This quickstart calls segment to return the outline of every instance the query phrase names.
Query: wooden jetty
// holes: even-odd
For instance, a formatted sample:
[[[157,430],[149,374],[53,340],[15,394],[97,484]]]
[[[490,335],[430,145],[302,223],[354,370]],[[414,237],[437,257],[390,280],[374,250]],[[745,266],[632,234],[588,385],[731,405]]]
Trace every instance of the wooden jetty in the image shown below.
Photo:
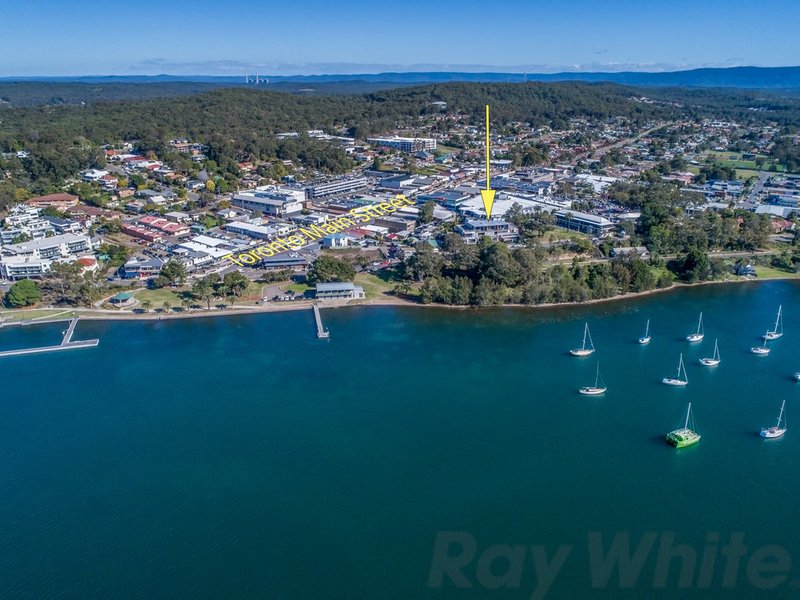
[[[326,339],[330,337],[330,333],[323,326],[321,319],[320,313],[317,304],[313,304],[312,307],[314,314],[316,324],[317,334],[317,338],[322,339]]]

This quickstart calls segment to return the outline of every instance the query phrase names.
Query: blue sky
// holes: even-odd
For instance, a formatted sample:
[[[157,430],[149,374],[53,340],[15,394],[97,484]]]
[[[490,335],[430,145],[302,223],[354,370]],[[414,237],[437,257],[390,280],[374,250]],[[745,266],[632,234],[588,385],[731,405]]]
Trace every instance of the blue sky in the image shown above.
[[[329,0],[237,1],[179,0],[107,2],[80,0],[5,0],[0,18],[3,24],[0,40],[0,76],[116,74],[201,74],[240,75],[246,71],[273,74],[356,73],[414,70],[517,71],[540,72],[567,70],[671,70],[696,67],[745,65],[780,66],[800,64],[800,4],[793,0],[668,0],[514,0],[477,2],[470,0],[408,0],[404,2],[336,2]]]

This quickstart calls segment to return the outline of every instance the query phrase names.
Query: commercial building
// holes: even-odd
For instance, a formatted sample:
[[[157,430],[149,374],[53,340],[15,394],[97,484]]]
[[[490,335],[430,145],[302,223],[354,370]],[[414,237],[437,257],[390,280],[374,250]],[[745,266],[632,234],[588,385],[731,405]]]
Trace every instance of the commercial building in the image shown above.
[[[162,240],[162,237],[160,233],[152,231],[140,226],[132,224],[123,224],[120,228],[122,232],[130,236],[150,242],[158,242]]]
[[[422,138],[400,137],[395,136],[390,138],[384,138],[380,137],[367,139],[368,143],[376,146],[397,149],[403,152],[415,152],[425,150],[429,151],[437,149],[437,140],[430,138]]]
[[[264,258],[256,267],[269,271],[290,270],[297,272],[306,271],[310,264],[309,258],[299,253],[282,253],[272,257]]]
[[[241,192],[234,195],[232,202],[235,205],[250,211],[259,211],[263,214],[275,217],[284,217],[302,212],[305,192],[299,189],[275,187],[263,187]]]
[[[320,283],[316,285],[316,298],[321,300],[332,299],[356,299],[365,297],[365,293],[363,288],[355,285],[351,282],[333,282],[329,283]]]
[[[342,178],[320,183],[314,184],[306,188],[306,196],[311,199],[324,197],[337,194],[345,194],[354,192],[367,188],[368,182],[365,177],[359,177],[355,178]]]
[[[222,226],[225,231],[238,235],[244,235],[252,238],[268,240],[283,234],[280,231],[284,231],[288,228],[281,228],[269,225],[259,225],[246,222],[232,222]]]
[[[378,187],[395,190],[400,190],[408,187],[415,183],[417,178],[415,175],[407,174],[397,175],[381,179]]]
[[[416,197],[418,204],[424,204],[427,202],[432,201],[448,209],[455,210],[459,208],[462,204],[476,195],[450,190],[445,190],[429,194],[423,194]]]
[[[605,218],[597,215],[569,210],[561,210],[555,212],[556,220],[556,226],[598,237],[603,237],[609,235],[616,229],[616,225],[612,222]]]
[[[164,265],[164,261],[158,258],[150,257],[135,256],[130,259],[121,267],[120,272],[121,276],[126,279],[144,279],[158,275]]]
[[[357,242],[356,238],[350,235],[342,233],[335,233],[324,237],[321,241],[322,247],[326,249],[330,249],[347,248]]]
[[[501,220],[491,220],[467,219],[463,224],[455,227],[455,232],[459,234],[466,243],[475,244],[480,236],[486,236],[495,241],[502,241],[506,243],[513,243],[517,241],[518,237],[518,230],[516,226]]]

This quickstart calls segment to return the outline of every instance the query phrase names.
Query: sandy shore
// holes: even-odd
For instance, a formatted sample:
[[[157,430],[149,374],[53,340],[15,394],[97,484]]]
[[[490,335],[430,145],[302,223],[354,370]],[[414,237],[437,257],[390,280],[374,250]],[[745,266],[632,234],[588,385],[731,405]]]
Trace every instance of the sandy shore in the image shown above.
[[[458,305],[426,304],[386,295],[376,298],[365,300],[325,301],[319,304],[322,309],[362,306],[403,306],[419,308],[454,310],[478,310],[504,308],[519,308],[533,310],[583,306],[605,303],[611,303],[640,298],[704,285],[720,285],[796,279],[792,277],[761,280],[744,278],[721,281],[709,281],[692,284],[674,283],[671,287],[631,293],[600,299],[596,299],[580,302],[548,303],[535,305],[521,304],[508,304],[485,307],[479,307]],[[245,305],[231,308],[206,310],[200,309],[187,312],[152,313],[136,313],[129,311],[120,311],[84,308],[63,309],[63,315],[54,315],[37,319],[37,322],[45,323],[49,321],[67,319],[73,314],[85,320],[104,320],[117,321],[140,320],[157,320],[224,317],[240,315],[271,313],[305,310],[310,310],[314,301],[298,301],[274,302],[261,305]],[[39,309],[25,309],[25,312],[58,310],[58,308],[41,308]],[[5,310],[0,313],[0,317],[14,316],[15,311]]]

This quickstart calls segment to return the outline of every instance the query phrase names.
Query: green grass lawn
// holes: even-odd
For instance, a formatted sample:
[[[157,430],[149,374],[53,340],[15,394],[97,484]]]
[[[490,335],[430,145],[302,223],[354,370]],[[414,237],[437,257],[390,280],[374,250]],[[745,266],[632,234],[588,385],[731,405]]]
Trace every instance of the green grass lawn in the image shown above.
[[[305,283],[300,283],[294,282],[290,284],[285,286],[281,285],[280,287],[286,291],[292,291],[296,294],[301,295],[310,290],[315,288]]]
[[[758,177],[760,174],[760,172],[756,170],[746,169],[736,169],[736,174],[738,179],[743,181],[747,181],[749,179],[753,177]]]
[[[738,170],[753,171],[757,176],[759,169],[754,160],[741,160],[741,153],[733,152],[709,152],[707,157],[711,158],[718,164],[722,166],[734,168]],[[778,172],[782,172],[785,170],[782,164],[775,163],[765,155],[758,155],[757,158],[762,158],[766,161],[760,170],[768,170],[774,164]]]
[[[237,302],[247,302],[260,301],[262,298],[262,291],[266,284],[251,281],[243,295]]]
[[[775,279],[796,278],[800,278],[800,273],[787,271],[773,267],[765,266],[754,266],[759,279]]]
[[[75,313],[69,309],[13,309],[9,310],[0,310],[0,318],[11,320],[25,320],[29,319],[46,320],[51,317],[68,318],[75,316]]]
[[[374,298],[379,297],[386,293],[391,291],[394,287],[394,283],[390,281],[384,280],[371,273],[358,273],[355,278],[354,283],[364,288],[365,292],[367,298]]]
[[[134,297],[141,303],[148,299],[152,304],[152,308],[161,308],[165,301],[168,301],[173,308],[181,306],[182,298],[176,293],[182,291],[181,289],[175,290],[171,288],[162,288],[158,289],[138,289],[134,291]]]
[[[553,230],[546,232],[541,239],[544,242],[551,242],[555,240],[573,240],[590,239],[590,236],[577,232],[557,227]]]
[[[461,149],[444,145],[445,144],[437,144],[437,151],[444,154],[456,154],[462,151]]]

